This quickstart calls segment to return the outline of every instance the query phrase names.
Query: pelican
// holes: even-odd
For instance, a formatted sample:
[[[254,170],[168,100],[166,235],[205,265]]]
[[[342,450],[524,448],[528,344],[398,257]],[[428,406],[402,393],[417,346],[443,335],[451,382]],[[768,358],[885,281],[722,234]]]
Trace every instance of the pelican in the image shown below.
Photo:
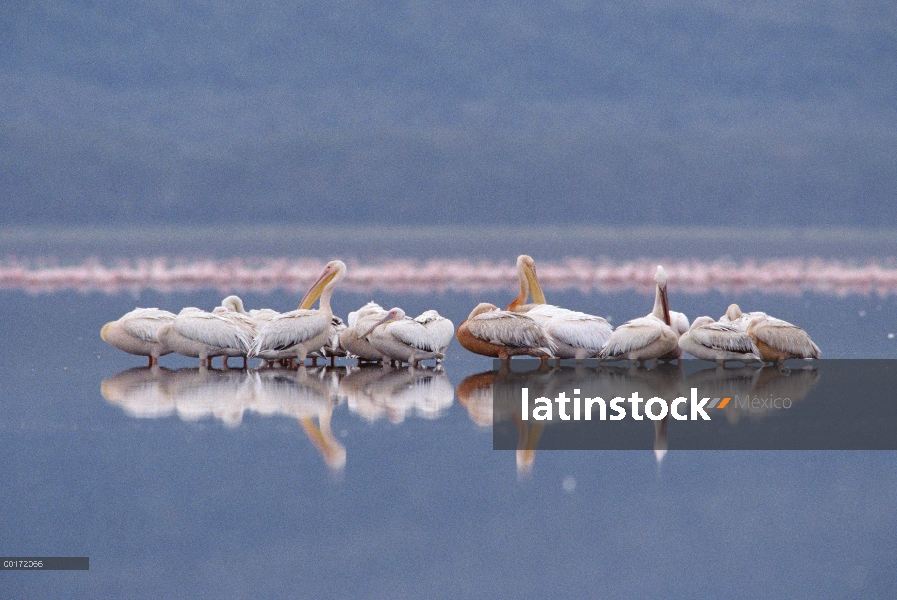
[[[173,351],[157,338],[158,329],[163,325],[172,322],[175,317],[173,313],[155,308],[136,308],[114,321],[105,324],[101,330],[101,338],[114,347],[130,354],[148,357],[148,366],[158,364],[158,357],[168,354]]]
[[[304,364],[305,358],[312,352],[319,351],[330,343],[334,335],[333,314],[330,304],[330,300],[336,285],[342,280],[346,273],[346,266],[342,261],[336,260],[328,263],[317,280],[303,298],[297,310],[284,313],[275,317],[262,327],[251,347],[250,356],[258,356],[266,360],[294,359],[300,364]],[[320,307],[317,311],[310,308],[320,297]]]
[[[358,359],[359,363],[369,361],[380,362],[383,358],[383,354],[376,349],[368,340],[360,336],[360,332],[367,331],[373,324],[378,322],[388,312],[372,301],[356,311],[349,313],[347,327],[339,332],[338,336],[340,346],[345,349],[348,354]]]
[[[460,325],[455,335],[464,348],[474,353],[507,361],[514,355],[527,355],[545,359],[552,356],[556,345],[535,320],[523,314],[499,310],[497,306],[487,303],[480,303]]]
[[[241,297],[232,295],[225,298],[220,306],[215,308],[212,312],[226,319],[234,325],[234,327],[242,330],[249,336],[250,346],[260,326],[266,322],[264,318],[260,319],[256,318],[260,311],[255,311],[256,315],[251,314],[246,312]],[[223,354],[223,367],[228,368],[227,362],[229,356],[243,356],[243,369],[247,368],[247,353],[238,354],[230,353]],[[268,309],[261,309],[265,311],[275,312]]]
[[[666,287],[667,279],[664,269],[659,265],[655,275],[656,288],[655,303],[652,313],[647,316],[629,321],[618,327],[611,335],[599,355],[600,359],[627,359],[631,361],[653,360],[670,357],[675,358],[681,355],[681,350],[678,346],[678,332],[672,328]]]
[[[728,308],[726,314],[720,318],[720,322],[726,322],[731,323],[749,335],[755,344],[761,358],[765,362],[774,362],[778,364],[790,358],[813,359],[819,359],[820,351],[818,347],[804,330],[788,322],[769,316],[762,312],[743,313],[737,304],[731,304]]]
[[[509,304],[506,310],[519,313],[523,313],[537,321],[556,344],[554,355],[558,358],[571,358],[579,360],[596,356],[604,346],[613,329],[604,318],[575,311],[548,304],[537,278],[534,259],[527,255],[519,255],[517,261],[517,270],[520,289],[518,296]],[[534,297],[534,304],[525,304],[530,294]]]
[[[396,360],[409,363],[410,367],[417,367],[420,361],[431,359],[440,360],[444,358],[444,354],[438,350],[438,343],[429,330],[422,324],[414,320],[406,317],[404,311],[399,308],[392,308],[378,321],[360,335],[368,340],[370,344],[384,355]]]
[[[200,358],[200,367],[211,366],[211,357],[223,356],[223,367],[227,369],[227,358],[231,356],[246,356],[249,351],[255,331],[251,320],[241,320],[232,318],[228,315],[213,312],[209,313],[195,307],[186,307],[180,311],[171,324],[163,326],[158,333],[159,339],[180,355]]]
[[[554,355],[558,358],[572,358],[578,361],[596,356],[602,349],[611,335],[613,330],[609,323],[604,319],[600,317],[566,309],[551,305],[538,305],[527,311],[526,315],[539,323],[556,344]]]
[[[442,316],[435,310],[428,310],[413,319],[424,326],[431,335],[436,343],[437,351],[444,354],[454,336],[455,330],[453,323],[448,319]]]
[[[678,341],[679,347],[684,351],[699,359],[716,361],[719,365],[724,366],[726,360],[736,360],[745,362],[760,360],[760,355],[759,351],[748,334],[731,323],[718,323],[708,316],[703,316],[695,319],[689,330],[682,335]]]

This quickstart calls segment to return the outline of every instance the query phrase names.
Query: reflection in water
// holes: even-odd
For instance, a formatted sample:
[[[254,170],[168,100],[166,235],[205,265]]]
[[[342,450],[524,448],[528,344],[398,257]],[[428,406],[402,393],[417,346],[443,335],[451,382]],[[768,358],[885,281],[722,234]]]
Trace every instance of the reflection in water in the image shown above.
[[[246,411],[267,417],[280,415],[297,419],[330,468],[342,470],[346,461],[346,449],[333,435],[330,425],[332,411],[346,398],[350,410],[372,421],[385,416],[397,423],[413,412],[426,418],[438,418],[453,402],[453,388],[442,370],[426,369],[342,368],[296,369],[262,368],[255,370],[220,370],[201,368],[171,370],[156,366],[149,368],[136,368],[121,372],[103,381],[101,387],[102,396],[134,418],[159,418],[174,414],[187,422],[212,417],[231,427],[239,426]]]
[[[643,399],[655,397],[671,400],[680,396],[689,397],[691,387],[699,388],[701,396],[740,398],[741,402],[731,401],[723,409],[729,422],[735,424],[743,413],[759,419],[780,412],[761,401],[767,398],[789,398],[792,404],[804,398],[820,377],[817,366],[795,369],[770,367],[729,369],[717,367],[691,372],[680,364],[662,363],[650,369],[635,366],[623,367],[601,364],[596,368],[540,365],[534,370],[519,372],[503,367],[498,371],[489,371],[469,376],[459,384],[456,392],[459,404],[467,410],[470,417],[476,424],[485,427],[504,421],[514,423],[518,430],[517,459],[518,473],[526,473],[531,469],[544,427],[550,427],[559,420],[541,421],[521,419],[520,388],[525,386],[548,398],[555,398],[560,392],[579,393],[577,388],[588,389],[591,395],[599,395],[608,400],[617,396],[629,398],[636,389]],[[667,453],[669,416],[654,422],[654,453],[659,464]],[[760,402],[749,402],[756,397]]]
[[[723,409],[730,423],[737,423],[743,413],[753,417],[764,417],[781,412],[761,400],[771,398],[789,398],[792,403],[803,399],[821,376],[817,367],[811,366],[798,369],[780,369],[771,366],[760,369],[746,367],[739,369],[709,369],[693,373],[687,380],[687,387],[700,387],[703,395],[712,394],[712,398],[738,395],[743,399],[747,391],[750,399],[758,398],[762,401],[755,403],[731,402]]]
[[[339,381],[339,393],[346,398],[350,410],[370,421],[386,418],[395,423],[401,423],[411,413],[430,419],[438,418],[453,402],[454,390],[445,373],[440,369],[384,369],[377,366],[370,365],[359,367],[348,367]]]

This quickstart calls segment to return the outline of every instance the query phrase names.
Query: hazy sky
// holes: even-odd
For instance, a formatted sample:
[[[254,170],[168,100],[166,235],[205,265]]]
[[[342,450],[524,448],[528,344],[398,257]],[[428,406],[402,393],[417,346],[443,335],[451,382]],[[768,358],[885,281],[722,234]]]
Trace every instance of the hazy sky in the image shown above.
[[[897,6],[888,2],[518,2],[445,5],[437,2],[176,2],[156,0],[82,2],[49,0],[5,4],[0,10],[0,190],[5,224],[145,222],[162,223],[501,223],[858,225],[897,226]]]

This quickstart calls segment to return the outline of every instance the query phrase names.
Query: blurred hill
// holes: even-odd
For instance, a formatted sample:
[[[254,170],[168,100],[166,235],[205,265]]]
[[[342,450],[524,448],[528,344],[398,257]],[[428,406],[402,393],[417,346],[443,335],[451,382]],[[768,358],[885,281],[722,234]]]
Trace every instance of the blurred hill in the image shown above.
[[[352,223],[633,224],[820,225],[897,226],[897,5],[885,2],[786,1],[592,2],[286,2],[137,0],[126,2],[5,2],[0,9],[0,224],[87,223]]]

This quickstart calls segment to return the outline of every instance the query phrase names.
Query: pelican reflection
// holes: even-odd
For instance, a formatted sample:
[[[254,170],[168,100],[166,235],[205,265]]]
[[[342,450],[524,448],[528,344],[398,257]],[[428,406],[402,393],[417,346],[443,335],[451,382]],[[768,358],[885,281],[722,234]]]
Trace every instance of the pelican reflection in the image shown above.
[[[444,371],[440,368],[386,369],[371,365],[365,365],[360,367],[349,367],[339,381],[339,391],[346,399],[349,410],[369,421],[374,421],[384,418],[394,423],[402,423],[410,414],[429,419],[436,419],[453,404],[454,389]]]
[[[766,398],[788,398],[791,404],[805,398],[820,376],[816,366],[801,369],[753,368],[729,369],[717,367],[702,370],[700,361],[687,361],[688,365],[663,363],[650,368],[634,365],[624,367],[600,363],[595,370],[580,365],[555,367],[533,362],[539,366],[528,371],[512,370],[506,367],[469,376],[459,384],[456,391],[459,402],[478,426],[495,426],[496,448],[517,449],[518,471],[525,472],[532,468],[537,448],[551,449],[646,448],[652,434],[654,454],[658,463],[665,459],[671,438],[675,447],[676,429],[681,433],[692,426],[672,424],[671,411],[690,420],[692,387],[697,389],[701,398],[717,399],[730,398],[720,412],[732,426],[743,413],[761,419],[776,413],[776,408],[761,402]],[[622,420],[618,427],[598,422]],[[646,420],[653,423],[653,433],[648,433]],[[566,424],[565,428],[553,429],[557,423]],[[687,447],[692,437],[681,439]],[[708,414],[714,409],[715,405],[705,407]],[[586,421],[593,421],[595,426],[586,426]],[[625,413],[618,412],[615,402]],[[522,389],[527,388],[526,401]],[[634,414],[640,417],[623,419]]]
[[[369,420],[384,418],[398,424],[412,414],[427,419],[439,418],[453,403],[454,389],[442,368],[396,369],[374,367],[326,368],[260,368],[252,370],[223,370],[204,368],[171,370],[155,366],[130,369],[103,380],[100,391],[106,400],[122,408],[129,416],[137,418],[159,418],[176,415],[182,420],[191,422],[212,418],[231,428],[239,426],[248,412],[264,417],[283,416],[297,420],[328,466],[334,469],[342,469],[346,462],[346,450],[331,431],[332,412],[345,400],[351,412]]]
[[[238,426],[247,412],[269,417],[280,415],[297,419],[310,440],[320,452],[326,463],[331,469],[342,469],[346,461],[346,450],[336,439],[329,426],[333,408],[338,404],[337,385],[324,370],[302,369],[294,371],[285,369],[223,370],[200,368],[169,370],[157,367],[137,368],[121,372],[103,381],[100,391],[106,400],[121,407],[130,416],[140,418],[160,418],[175,414],[182,420],[191,422],[212,418],[231,428]]]

